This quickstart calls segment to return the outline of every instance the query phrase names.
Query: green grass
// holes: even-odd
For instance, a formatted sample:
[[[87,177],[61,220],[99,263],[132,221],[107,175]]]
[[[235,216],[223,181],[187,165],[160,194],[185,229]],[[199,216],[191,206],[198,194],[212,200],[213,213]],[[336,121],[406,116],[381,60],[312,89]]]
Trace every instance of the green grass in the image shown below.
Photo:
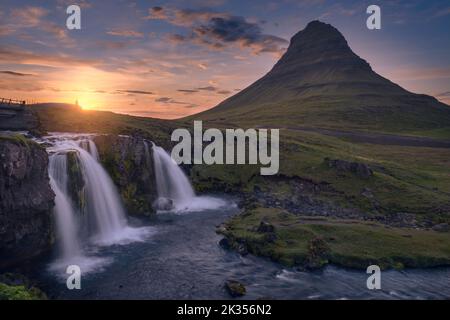
[[[323,200],[332,202],[340,206],[358,208],[365,211],[404,212],[426,215],[439,212],[438,223],[441,218],[450,221],[450,149],[372,145],[351,143],[334,137],[321,135],[317,133],[282,130],[280,141],[280,175],[288,178],[295,177],[309,180],[317,184],[325,184],[335,191],[322,194]],[[243,166],[223,165],[207,166],[194,166],[191,175],[194,184],[199,190],[218,189],[221,185],[224,190],[251,192],[256,184],[261,187],[269,186],[275,193],[294,192],[282,184],[274,186],[272,177],[260,177],[259,166]],[[367,163],[374,171],[374,176],[364,180],[351,173],[345,172],[338,172],[333,168],[329,168],[323,160],[327,158]],[[361,195],[364,189],[370,189],[374,196],[373,202]],[[372,204],[377,201],[377,208]]]
[[[310,260],[313,253],[320,261],[319,267],[325,264],[330,263],[346,267],[359,268],[365,268],[372,264],[378,264],[381,268],[428,267],[450,265],[450,233],[441,233],[430,231],[400,228],[388,228],[382,225],[351,220],[334,220],[293,215],[282,210],[271,208],[257,208],[234,217],[227,224],[226,236],[231,239],[232,245],[236,246],[243,242],[251,253],[269,257],[274,260],[290,266],[298,265],[302,266]],[[275,227],[276,241],[267,241],[267,235],[255,231],[261,221],[266,221]],[[318,258],[313,246],[315,242],[321,241],[325,249]]]
[[[0,283],[0,300],[40,300],[45,299],[45,295],[44,295],[38,290],[33,288],[29,289],[22,285],[17,286],[13,286]]]
[[[145,138],[148,138],[160,144],[166,144],[173,129],[180,125],[175,121],[156,119],[118,114],[111,112],[101,111],[85,110],[70,108],[57,108],[37,106],[33,107],[40,120],[43,130],[49,132],[71,132],[94,133],[104,133],[128,135],[139,135]]]
[[[14,134],[10,135],[0,135],[0,140],[8,141],[16,144],[19,145],[25,146],[28,150],[30,148],[30,144],[36,144],[34,145],[38,146],[38,144],[31,140],[26,138],[26,137],[21,134]]]

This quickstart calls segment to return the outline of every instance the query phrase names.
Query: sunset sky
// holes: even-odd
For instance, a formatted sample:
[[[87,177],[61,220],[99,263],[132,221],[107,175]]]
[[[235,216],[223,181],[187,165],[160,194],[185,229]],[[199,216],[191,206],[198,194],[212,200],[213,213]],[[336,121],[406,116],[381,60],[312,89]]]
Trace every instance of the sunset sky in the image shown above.
[[[199,112],[212,107],[247,86],[269,71],[288,45],[289,39],[309,22],[316,19],[332,24],[342,32],[355,52],[370,63],[375,71],[413,92],[431,94],[450,105],[450,1],[395,0],[391,1],[270,0],[247,1],[243,0],[143,1],[112,1],[100,0],[68,1],[64,0],[48,1],[0,0],[0,97],[24,99],[40,102],[78,102],[85,108],[104,110],[160,118],[175,118]],[[382,11],[382,30],[371,31],[366,28],[366,7],[371,4],[380,4]],[[81,30],[69,30],[65,28],[66,9],[69,4],[78,4],[81,8]]]

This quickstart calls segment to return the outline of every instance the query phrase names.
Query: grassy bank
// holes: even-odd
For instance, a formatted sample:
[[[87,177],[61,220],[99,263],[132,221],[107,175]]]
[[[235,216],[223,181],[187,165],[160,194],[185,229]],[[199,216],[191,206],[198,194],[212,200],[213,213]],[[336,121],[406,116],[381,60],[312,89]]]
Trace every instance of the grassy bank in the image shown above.
[[[346,267],[366,269],[369,265],[376,264],[383,268],[431,267],[450,265],[450,233],[443,233],[432,231],[388,227],[380,224],[349,220],[330,219],[295,215],[280,209],[272,208],[255,208],[235,217],[228,221],[220,232],[226,236],[231,247],[240,250],[245,250],[252,254],[268,257],[288,266],[299,266],[309,268],[318,268],[330,263]]]

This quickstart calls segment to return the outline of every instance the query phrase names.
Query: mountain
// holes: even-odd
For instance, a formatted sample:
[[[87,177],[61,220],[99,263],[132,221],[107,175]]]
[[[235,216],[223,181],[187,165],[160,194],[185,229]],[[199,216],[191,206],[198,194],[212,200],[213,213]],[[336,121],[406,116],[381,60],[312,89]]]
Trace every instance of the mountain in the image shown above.
[[[313,127],[367,130],[391,132],[408,132],[444,128],[450,126],[450,107],[430,96],[412,93],[374,72],[369,64],[352,51],[343,35],[333,26],[317,21],[311,21],[305,29],[293,36],[286,52],[269,72],[250,86],[211,109],[188,118],[238,123],[245,125],[293,125]]]

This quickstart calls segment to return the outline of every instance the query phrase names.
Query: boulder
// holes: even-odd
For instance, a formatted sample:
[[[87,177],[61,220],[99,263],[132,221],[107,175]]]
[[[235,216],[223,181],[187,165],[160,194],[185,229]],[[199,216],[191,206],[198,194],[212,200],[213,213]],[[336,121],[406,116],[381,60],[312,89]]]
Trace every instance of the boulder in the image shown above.
[[[225,283],[225,287],[229,294],[233,297],[237,297],[244,296],[246,293],[246,289],[244,285],[240,282],[236,280],[227,280]]]
[[[151,143],[140,137],[117,135],[99,135],[93,138],[98,150],[100,161],[109,174],[119,190],[125,205],[128,213],[136,215],[148,215],[154,212],[152,204],[157,198],[152,150]]]
[[[432,228],[432,230],[439,232],[449,232],[450,230],[450,225],[447,223],[439,223],[441,224],[434,225]]]
[[[161,197],[154,201],[153,205],[153,209],[157,211],[158,210],[166,211],[171,210],[174,208],[174,207],[172,199]]]

